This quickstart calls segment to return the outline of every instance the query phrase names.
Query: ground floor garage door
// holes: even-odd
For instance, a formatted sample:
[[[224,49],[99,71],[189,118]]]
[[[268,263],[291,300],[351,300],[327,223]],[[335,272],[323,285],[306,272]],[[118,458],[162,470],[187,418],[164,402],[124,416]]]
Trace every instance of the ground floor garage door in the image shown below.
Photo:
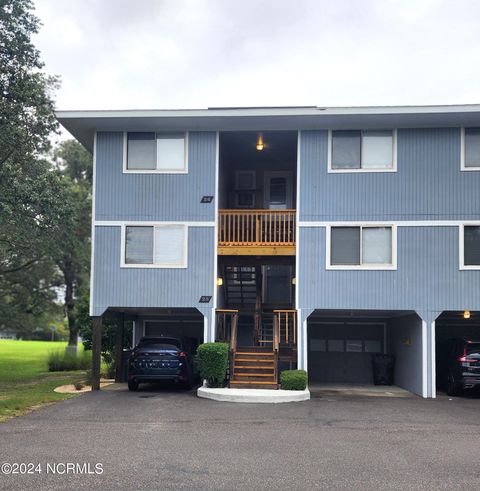
[[[378,323],[315,322],[309,320],[308,327],[308,364],[309,382],[336,383],[373,383],[371,358],[373,353],[383,353],[385,346],[385,324]]]
[[[144,336],[150,336],[154,337],[161,336],[184,337],[196,339],[197,345],[203,343],[204,329],[204,318],[199,312],[192,309],[192,311],[186,312],[173,312],[169,314],[163,315],[152,316],[140,318],[135,322],[136,328],[135,345]]]

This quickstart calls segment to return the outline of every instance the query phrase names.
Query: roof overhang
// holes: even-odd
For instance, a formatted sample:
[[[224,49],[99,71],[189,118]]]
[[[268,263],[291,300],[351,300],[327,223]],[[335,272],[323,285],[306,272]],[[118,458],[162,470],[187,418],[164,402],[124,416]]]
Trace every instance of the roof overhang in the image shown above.
[[[156,131],[169,130],[212,131],[283,130],[330,129],[361,129],[443,127],[480,126],[480,105],[425,106],[342,107],[323,108],[319,107],[224,108],[216,108],[193,110],[129,110],[57,111],[56,115],[59,122],[89,150],[93,150],[94,135],[96,131]]]

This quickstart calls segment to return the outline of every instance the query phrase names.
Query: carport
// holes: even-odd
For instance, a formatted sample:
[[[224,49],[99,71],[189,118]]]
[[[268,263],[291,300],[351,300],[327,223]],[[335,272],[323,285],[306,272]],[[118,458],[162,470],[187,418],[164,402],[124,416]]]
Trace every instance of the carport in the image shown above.
[[[198,308],[150,308],[146,307],[140,308],[121,308],[111,307],[104,312],[102,316],[92,316],[92,390],[100,390],[100,377],[102,342],[102,328],[103,318],[108,319],[116,323],[115,359],[116,365],[116,381],[120,381],[122,369],[123,349],[125,338],[125,322],[133,322],[132,335],[132,347],[136,346],[143,336],[177,336],[194,338],[198,347],[208,336],[208,330],[211,323],[211,309],[204,309],[202,313]]]
[[[435,373],[436,381],[436,388],[442,390],[446,390],[446,379],[448,375],[445,362],[448,356],[453,355],[447,352],[449,346],[448,341],[454,339],[463,339],[475,341],[480,341],[480,311],[445,311],[435,320],[435,356],[433,373]]]
[[[322,385],[347,384],[368,386],[373,384],[372,354],[393,354],[396,361],[394,379],[394,384],[413,393],[421,395],[425,394],[424,385],[426,381],[426,360],[424,354],[426,347],[424,323],[414,311],[383,311],[315,310],[307,320],[307,340],[309,385],[315,386]]]
[[[197,309],[169,309],[167,310],[160,310],[156,313],[138,316],[135,322],[135,332],[133,338],[133,346],[135,346],[143,336],[151,336],[155,337],[160,336],[185,337],[196,339],[198,345],[204,342],[204,317]]]

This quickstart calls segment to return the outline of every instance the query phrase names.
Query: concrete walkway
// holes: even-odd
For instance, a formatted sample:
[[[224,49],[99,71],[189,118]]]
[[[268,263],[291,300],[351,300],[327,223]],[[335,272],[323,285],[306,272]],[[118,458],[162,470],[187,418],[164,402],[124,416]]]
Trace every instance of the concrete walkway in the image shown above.
[[[251,389],[223,388],[215,388],[201,387],[196,391],[199,397],[223,402],[244,403],[282,403],[306,401],[310,399],[310,393],[308,389],[300,391],[288,390]]]

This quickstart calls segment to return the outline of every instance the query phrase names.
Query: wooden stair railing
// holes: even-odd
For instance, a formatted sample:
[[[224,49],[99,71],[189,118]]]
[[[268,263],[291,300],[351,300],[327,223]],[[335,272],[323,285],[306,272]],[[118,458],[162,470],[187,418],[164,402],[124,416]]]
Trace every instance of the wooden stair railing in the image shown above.
[[[232,334],[232,328],[233,324],[238,322],[238,310],[234,309],[216,309],[216,329],[215,338],[217,342],[225,342],[230,343],[231,338]]]
[[[279,363],[279,356],[280,334],[280,326],[279,322],[278,317],[275,316],[273,322],[273,342],[274,364],[274,379],[277,384],[279,383],[279,371],[278,367]]]
[[[218,246],[295,246],[296,216],[296,210],[233,210],[225,209],[219,211]]]
[[[295,347],[297,342],[297,310],[281,309],[283,310],[273,310],[275,316],[276,324],[278,327],[279,344],[283,346]]]

